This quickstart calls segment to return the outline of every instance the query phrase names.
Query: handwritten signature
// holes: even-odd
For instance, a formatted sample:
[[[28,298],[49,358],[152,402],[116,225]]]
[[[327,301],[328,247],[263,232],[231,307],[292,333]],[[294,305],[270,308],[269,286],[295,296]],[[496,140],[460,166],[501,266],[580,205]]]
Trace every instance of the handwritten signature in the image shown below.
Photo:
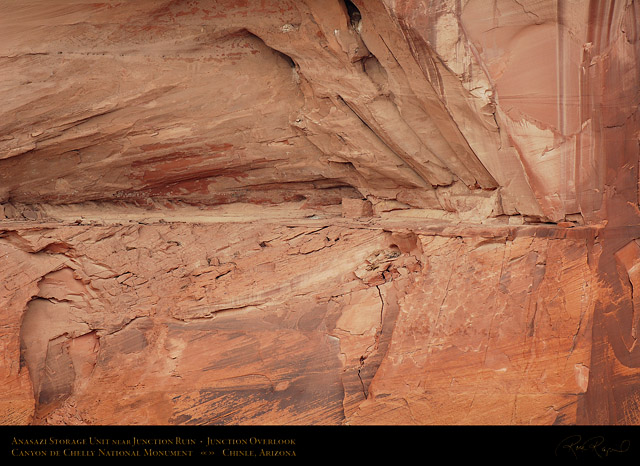
[[[625,440],[621,441],[619,446],[615,447],[605,446],[605,438],[602,436],[597,436],[591,437],[583,441],[582,436],[578,435],[574,435],[569,437],[568,437],[558,444],[555,451],[557,457],[562,453],[570,452],[577,458],[578,454],[591,453],[600,458],[608,457],[611,453],[625,453],[629,451],[630,447],[630,440]]]

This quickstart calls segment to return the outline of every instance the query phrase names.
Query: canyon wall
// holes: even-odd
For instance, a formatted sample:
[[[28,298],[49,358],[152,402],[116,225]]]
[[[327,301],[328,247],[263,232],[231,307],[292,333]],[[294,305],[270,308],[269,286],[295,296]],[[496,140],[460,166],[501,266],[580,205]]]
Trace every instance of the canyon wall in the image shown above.
[[[640,351],[636,344],[640,320],[640,190],[640,3],[632,0],[156,0],[91,2],[86,0],[5,0],[0,7],[0,257],[2,424],[239,424],[248,425],[637,424],[640,420]]]

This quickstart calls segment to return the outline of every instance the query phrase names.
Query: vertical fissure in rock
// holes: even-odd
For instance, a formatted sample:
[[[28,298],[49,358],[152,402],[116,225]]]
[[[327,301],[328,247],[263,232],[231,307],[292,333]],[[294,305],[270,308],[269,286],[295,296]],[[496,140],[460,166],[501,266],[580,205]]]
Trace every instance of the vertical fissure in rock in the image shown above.
[[[360,23],[361,25],[362,16],[360,11],[352,2],[348,0],[343,0],[346,7],[349,18],[350,24],[356,31],[359,31]]]

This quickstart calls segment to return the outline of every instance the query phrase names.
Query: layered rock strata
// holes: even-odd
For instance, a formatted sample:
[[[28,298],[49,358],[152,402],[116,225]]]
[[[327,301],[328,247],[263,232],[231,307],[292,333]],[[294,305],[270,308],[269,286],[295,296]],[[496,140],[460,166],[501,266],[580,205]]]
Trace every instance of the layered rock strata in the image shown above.
[[[640,5],[636,1],[377,0],[60,2],[6,1],[0,7],[1,114],[0,125],[0,293],[3,396],[0,419],[6,424],[632,424],[639,420],[638,356],[640,233],[639,212]]]

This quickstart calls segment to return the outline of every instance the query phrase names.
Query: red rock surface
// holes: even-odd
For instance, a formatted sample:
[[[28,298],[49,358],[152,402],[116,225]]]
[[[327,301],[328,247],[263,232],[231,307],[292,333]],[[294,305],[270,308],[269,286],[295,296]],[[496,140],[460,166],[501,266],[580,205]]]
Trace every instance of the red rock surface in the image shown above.
[[[0,349],[4,395],[0,401],[0,423],[15,424],[635,424],[640,421],[639,352],[636,342],[640,319],[639,157],[640,153],[640,6],[637,1],[266,0],[68,1],[9,0],[0,4],[0,257]]]

